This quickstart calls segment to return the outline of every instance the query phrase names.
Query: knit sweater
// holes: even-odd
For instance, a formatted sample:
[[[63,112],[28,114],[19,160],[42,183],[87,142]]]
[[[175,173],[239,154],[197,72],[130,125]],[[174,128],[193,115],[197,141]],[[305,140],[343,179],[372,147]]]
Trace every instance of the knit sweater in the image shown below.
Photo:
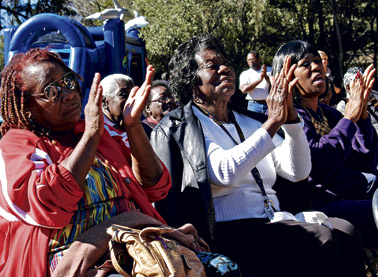
[[[235,119],[241,128],[245,138],[244,142],[240,143],[240,138],[234,124],[228,123],[223,124],[235,140],[240,144],[236,146],[234,142],[214,121],[193,106],[194,113],[201,122],[204,135],[208,162],[208,169],[214,202],[216,221],[227,221],[246,218],[265,218],[263,199],[260,189],[252,175],[251,171],[255,166],[259,170],[267,195],[274,203],[275,208],[279,211],[279,202],[273,187],[277,174],[291,181],[299,181],[304,179],[309,175],[311,168],[310,150],[303,129],[303,123],[287,124],[282,125],[285,135],[285,140],[277,135],[272,139],[266,130],[261,127],[262,123],[245,115],[235,112]]]

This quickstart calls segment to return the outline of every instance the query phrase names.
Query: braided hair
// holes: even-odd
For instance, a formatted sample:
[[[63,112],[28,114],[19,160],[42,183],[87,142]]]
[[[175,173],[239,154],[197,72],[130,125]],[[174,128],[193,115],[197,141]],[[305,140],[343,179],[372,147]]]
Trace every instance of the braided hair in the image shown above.
[[[28,91],[27,85],[22,78],[25,68],[32,64],[36,64],[46,62],[54,62],[60,65],[67,71],[72,71],[58,55],[45,49],[33,48],[24,53],[17,53],[1,73],[1,85],[0,89],[1,101],[1,105],[0,112],[3,119],[0,129],[1,135],[3,136],[11,129],[22,129],[29,130],[39,136],[49,136],[49,131],[38,125],[32,120],[30,112],[25,104],[27,103],[27,96],[33,92]],[[78,87],[78,91],[81,96],[81,90],[79,85]],[[76,76],[80,79],[83,79],[78,75]]]

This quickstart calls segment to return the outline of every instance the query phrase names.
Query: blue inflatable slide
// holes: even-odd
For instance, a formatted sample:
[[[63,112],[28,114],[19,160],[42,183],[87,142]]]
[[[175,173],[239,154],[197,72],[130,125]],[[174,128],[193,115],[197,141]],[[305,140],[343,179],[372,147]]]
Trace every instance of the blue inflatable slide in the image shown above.
[[[84,78],[80,85],[84,94],[83,107],[87,101],[89,91],[94,74],[98,72],[104,77],[110,74],[119,73],[126,74],[133,78],[136,85],[141,85],[144,80],[146,65],[146,55],[144,42],[139,36],[139,28],[131,28],[125,31],[125,25],[123,21],[119,19],[109,19],[104,22],[103,26],[97,27],[86,27],[74,20],[54,14],[45,14],[37,15],[32,17],[19,26],[4,29],[4,60],[6,65],[15,54],[20,52],[24,52],[31,48],[40,47],[40,48],[49,47],[50,50],[58,53],[69,67]]]

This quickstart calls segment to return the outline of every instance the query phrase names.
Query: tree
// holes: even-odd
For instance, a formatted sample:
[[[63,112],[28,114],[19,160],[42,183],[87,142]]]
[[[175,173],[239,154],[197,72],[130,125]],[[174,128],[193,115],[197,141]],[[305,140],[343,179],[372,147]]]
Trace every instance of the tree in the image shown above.
[[[25,1],[15,0],[13,1],[7,0],[0,2],[0,10],[4,10],[8,17],[1,16],[1,20],[6,22],[5,26],[18,25],[22,24],[26,20],[34,15],[41,13],[53,13],[61,15],[70,16],[76,15],[76,12],[70,6],[70,0],[41,0],[33,1],[29,0]]]
[[[271,64],[274,55],[281,43],[294,39],[301,39],[309,42],[327,53],[329,57],[329,65],[339,82],[347,68],[358,65],[364,67],[373,61],[376,66],[378,57],[378,33],[377,28],[378,6],[378,0],[242,0],[119,0],[120,4],[130,10],[135,10],[147,18],[150,24],[146,27],[141,29],[141,36],[145,40],[149,61],[154,64],[157,70],[162,72],[167,70],[169,60],[178,45],[192,36],[210,33],[222,40],[237,75],[246,67],[245,58],[249,50],[256,50],[260,52],[264,63]],[[80,0],[70,2],[66,0],[22,0],[6,0],[1,2],[0,7],[8,14],[10,23],[18,25],[34,14],[41,12],[52,12],[63,15],[76,16],[76,20],[81,20],[84,25],[102,25],[103,21],[90,21],[83,19],[90,14],[114,7],[112,0],[96,0],[92,1]]]
[[[53,13],[66,16],[75,16],[76,14],[75,10],[71,8],[69,0],[43,0],[33,1],[29,0],[25,1],[15,0],[13,1],[7,0],[0,2],[0,11],[2,11],[0,14],[0,30],[5,27],[14,26],[18,26],[22,24],[26,20],[34,15],[41,13]],[[2,38],[0,41],[0,71],[4,66],[4,42]]]
[[[137,10],[146,17],[150,24],[141,30],[141,35],[145,39],[150,61],[160,70],[166,71],[168,62],[175,48],[181,43],[194,35],[199,35],[207,33],[211,33],[222,40],[234,66],[237,71],[241,70],[245,63],[245,57],[249,48],[254,47],[259,48],[255,34],[262,34],[270,28],[265,25],[264,17],[267,10],[264,6],[269,1],[227,0],[190,0],[186,1],[180,0],[173,1],[163,0],[150,1],[140,0],[133,1],[133,9]]]

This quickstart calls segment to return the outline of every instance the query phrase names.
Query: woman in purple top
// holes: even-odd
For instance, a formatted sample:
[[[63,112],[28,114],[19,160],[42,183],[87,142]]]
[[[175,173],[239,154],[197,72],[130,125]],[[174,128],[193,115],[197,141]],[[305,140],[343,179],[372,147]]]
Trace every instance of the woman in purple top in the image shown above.
[[[319,104],[319,96],[326,90],[325,71],[316,48],[304,41],[296,40],[284,44],[278,49],[273,61],[273,76],[281,70],[285,56],[289,55],[293,64],[297,64],[294,74],[298,80],[296,85],[294,98],[296,103],[296,107],[304,122],[304,130],[310,145],[312,161],[312,170],[309,178],[312,202],[315,209],[324,212],[329,216],[344,218],[356,226],[362,234],[364,246],[370,248],[378,248],[378,232],[374,222],[372,210],[372,197],[377,168],[377,135],[371,123],[367,110],[367,104],[374,81],[373,77],[375,70],[372,65],[366,69],[364,75],[358,73],[355,79],[350,82],[351,94],[344,116],[335,109],[325,104]]]

